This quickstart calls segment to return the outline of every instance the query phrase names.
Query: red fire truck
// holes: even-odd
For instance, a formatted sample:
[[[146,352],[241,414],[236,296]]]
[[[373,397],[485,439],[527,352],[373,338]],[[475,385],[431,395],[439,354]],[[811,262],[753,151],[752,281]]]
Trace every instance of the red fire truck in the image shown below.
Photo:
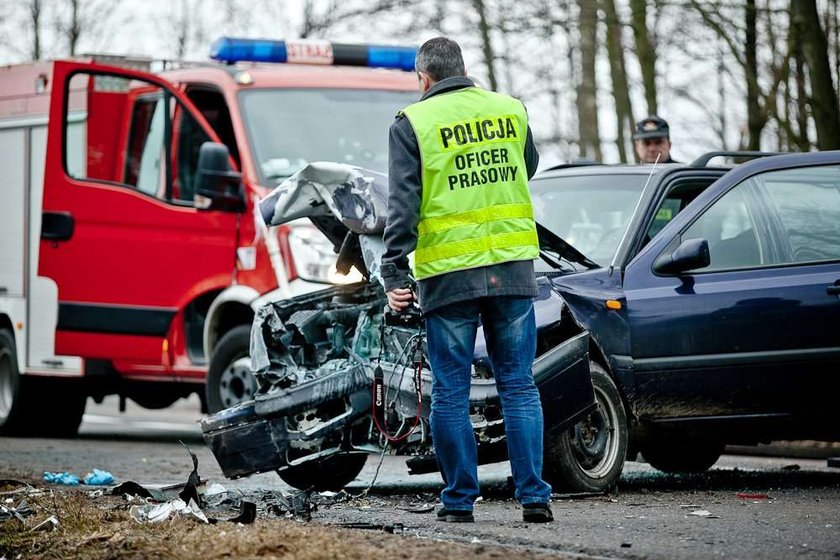
[[[249,332],[254,310],[265,300],[287,297],[353,278],[335,272],[335,249],[309,221],[267,231],[255,217],[255,202],[310,161],[334,161],[387,171],[387,129],[397,111],[417,99],[413,48],[223,38],[213,43],[213,63],[168,65],[156,73],[134,69],[139,61],[68,60],[0,68],[0,159],[4,173],[0,210],[0,431],[10,434],[71,435],[77,431],[88,395],[96,399],[115,393],[148,408],[162,408],[196,391],[211,412],[248,398],[255,389],[248,367]]]

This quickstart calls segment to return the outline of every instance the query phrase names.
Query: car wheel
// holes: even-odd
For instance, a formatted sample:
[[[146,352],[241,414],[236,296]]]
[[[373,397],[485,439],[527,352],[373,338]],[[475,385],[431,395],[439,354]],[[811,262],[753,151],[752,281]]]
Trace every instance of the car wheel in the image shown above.
[[[640,450],[645,460],[653,467],[664,472],[671,473],[702,472],[708,469],[717,462],[724,450],[724,443],[718,441],[702,439],[685,435],[669,434],[669,435],[646,441],[641,445]]]
[[[257,390],[257,382],[250,370],[249,346],[250,342],[250,326],[242,325],[236,327],[225,334],[221,339],[212,354],[208,371],[205,390],[208,412],[213,413],[217,412],[253,398]]]
[[[575,492],[606,492],[614,486],[623,469],[629,439],[625,409],[619,392],[612,379],[599,364],[590,361],[590,371],[597,404],[597,408],[574,426],[563,429],[546,428],[544,439],[544,477],[554,489]]]
[[[281,479],[288,485],[301,490],[330,491],[339,491],[356,478],[363,468],[367,459],[367,453],[345,453],[334,455],[277,471]]]
[[[55,437],[75,437],[81,423],[86,403],[86,398],[79,379],[41,378],[21,375],[18,366],[14,336],[8,329],[0,329],[0,434],[18,436]]]

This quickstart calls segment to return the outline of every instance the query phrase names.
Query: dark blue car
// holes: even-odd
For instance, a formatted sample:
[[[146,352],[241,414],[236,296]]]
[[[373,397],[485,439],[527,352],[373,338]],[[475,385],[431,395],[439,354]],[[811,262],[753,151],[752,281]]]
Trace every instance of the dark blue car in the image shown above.
[[[541,267],[555,291],[563,297],[577,324],[589,332],[593,379],[599,410],[573,429],[587,431],[589,438],[580,438],[578,477],[593,489],[602,489],[616,479],[628,449],[641,451],[648,462],[664,471],[702,471],[716,462],[726,444],[753,444],[781,439],[840,439],[837,399],[840,383],[840,151],[763,157],[728,171],[704,166],[706,161],[686,166],[598,166],[548,171],[531,182],[537,219],[546,229],[541,236],[549,265]]]

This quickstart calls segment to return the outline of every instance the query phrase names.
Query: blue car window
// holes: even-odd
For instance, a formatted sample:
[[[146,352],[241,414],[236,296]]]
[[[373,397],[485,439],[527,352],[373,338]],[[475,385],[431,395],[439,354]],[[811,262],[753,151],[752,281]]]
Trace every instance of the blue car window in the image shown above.
[[[758,235],[759,229],[754,215],[756,206],[756,190],[752,185],[752,181],[748,180],[734,188],[715,203],[683,233],[682,239],[705,238],[709,245],[711,264],[702,272],[752,267],[768,264],[764,244]]]
[[[789,244],[791,259],[795,263],[814,262],[840,259],[840,166],[827,166],[812,168],[779,171],[764,174],[756,178],[767,192],[784,231],[784,236]]]

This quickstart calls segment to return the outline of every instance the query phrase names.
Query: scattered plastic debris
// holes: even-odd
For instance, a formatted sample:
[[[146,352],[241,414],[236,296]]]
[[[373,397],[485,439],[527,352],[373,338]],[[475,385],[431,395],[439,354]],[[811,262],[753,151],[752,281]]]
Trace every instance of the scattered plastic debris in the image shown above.
[[[49,517],[42,522],[35,526],[30,530],[34,531],[54,531],[58,528],[60,524],[58,518],[54,515]]]
[[[706,518],[715,519],[719,518],[719,516],[713,514],[707,510],[695,510],[688,513],[688,515]]]
[[[352,529],[375,530],[383,531],[387,533],[396,534],[401,534],[405,531],[405,527],[402,523],[386,524],[377,524],[361,522],[351,522],[347,523],[342,523],[338,524],[339,527]]]
[[[596,497],[601,497],[605,496],[605,492],[579,492],[575,493],[551,493],[551,500],[576,500],[589,498]]]
[[[472,544],[477,544],[481,542],[479,538],[477,537],[473,537],[470,542]]]
[[[745,500],[766,500],[770,498],[767,494],[757,493],[746,493],[740,492],[736,494],[737,498]]]
[[[43,481],[54,484],[73,486],[79,485],[82,482],[78,476],[72,473],[66,472],[54,472],[44,471],[43,477]],[[88,473],[84,478],[83,483],[87,485],[108,485],[114,483],[114,478],[112,474],[106,471],[94,468],[92,472]]]
[[[113,475],[109,472],[94,468],[92,472],[88,473],[84,478],[84,483],[87,485],[109,485],[115,482]]]
[[[403,506],[396,508],[402,511],[419,514],[428,513],[434,511],[434,504],[425,503],[425,504],[414,506]]]
[[[28,504],[26,500],[22,500],[17,507],[12,508],[0,505],[0,522],[15,518],[22,522],[24,521],[25,517],[33,514],[34,512]]]
[[[178,495],[179,498],[186,503],[188,503],[192,500],[196,502],[200,507],[204,502],[198,492],[198,486],[202,484],[202,482],[197,472],[198,466],[198,459],[194,452],[186,445],[181,441],[178,442],[189,452],[193,465],[193,469],[188,478],[183,490]]]
[[[224,486],[218,483],[212,483],[204,490],[204,494],[205,498],[221,494],[226,494],[227,490]]]
[[[155,495],[148,489],[133,481],[127,481],[118,485],[111,489],[111,495],[130,496],[137,496],[143,498],[147,498],[154,499],[158,501],[165,501],[165,497],[162,493]]]
[[[0,492],[0,496],[22,493],[26,493],[28,495],[36,490],[30,485],[28,483],[13,479],[0,479],[0,487],[19,487]]]
[[[80,480],[78,476],[69,472],[55,473],[47,471],[44,471],[43,476],[44,481],[49,483],[61,485],[75,486],[80,484]]]
[[[174,514],[186,517],[191,517],[205,523],[209,523],[208,519],[199,506],[194,500],[190,500],[187,504],[181,499],[178,498],[161,504],[146,504],[142,506],[132,506],[129,511],[130,516],[136,521],[142,523],[155,523],[163,521],[167,519]]]
[[[255,502],[245,501],[240,502],[240,514],[233,518],[229,519],[210,519],[211,524],[220,521],[222,521],[245,524],[252,524],[256,519],[256,513],[257,511]]]

